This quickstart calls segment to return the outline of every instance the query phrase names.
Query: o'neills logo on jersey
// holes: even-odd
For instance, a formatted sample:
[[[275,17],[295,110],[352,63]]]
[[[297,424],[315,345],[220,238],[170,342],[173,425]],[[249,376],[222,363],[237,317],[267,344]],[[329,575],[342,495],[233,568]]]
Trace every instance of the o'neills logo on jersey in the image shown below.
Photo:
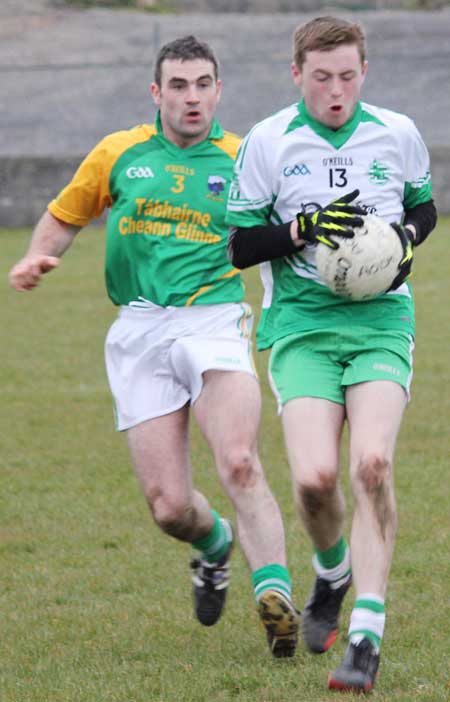
[[[140,178],[153,178],[154,174],[152,170],[149,166],[141,167],[136,167],[132,166],[127,169],[126,173],[127,177],[131,179]]]
[[[344,157],[340,156],[338,157],[326,157],[322,159],[323,166],[327,167],[346,166],[354,166],[353,159],[350,157]]]

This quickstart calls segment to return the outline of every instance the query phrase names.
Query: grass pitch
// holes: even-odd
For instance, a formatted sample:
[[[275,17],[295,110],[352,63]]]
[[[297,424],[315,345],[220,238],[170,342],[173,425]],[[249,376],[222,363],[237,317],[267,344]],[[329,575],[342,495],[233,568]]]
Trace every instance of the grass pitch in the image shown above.
[[[60,266],[33,293],[19,294],[7,289],[6,272],[24,251],[30,232],[1,230],[2,361],[1,365],[0,454],[2,488],[0,495],[0,594],[2,633],[0,641],[0,698],[2,702],[151,702],[316,702],[353,697],[326,691],[326,673],[338,664],[345,647],[345,631],[353,597],[349,596],[344,607],[342,632],[333,649],[325,656],[312,657],[301,644],[295,659],[280,662],[270,657],[254,607],[248,571],[239,548],[235,551],[229,598],[225,616],[213,629],[202,628],[193,618],[190,599],[189,547],[161,535],[152,524],[129,463],[124,438],[114,432],[111,403],[103,363],[103,337],[116,314],[103,289],[103,229],[84,230]],[[387,603],[387,622],[379,680],[371,699],[382,702],[448,702],[450,695],[450,583],[449,394],[449,250],[450,220],[442,218],[436,233],[417,251],[414,278],[417,308],[417,342],[412,402],[406,413],[398,445],[396,467],[399,529]],[[266,380],[267,353],[257,355],[264,399],[260,447],[268,478],[283,510],[296,603],[301,607],[313,582],[309,545],[294,512],[280,424]],[[230,506],[219,485],[209,453],[193,425],[191,440],[196,482],[219,511],[230,515]],[[259,310],[261,292],[257,270],[246,273],[249,300]]]

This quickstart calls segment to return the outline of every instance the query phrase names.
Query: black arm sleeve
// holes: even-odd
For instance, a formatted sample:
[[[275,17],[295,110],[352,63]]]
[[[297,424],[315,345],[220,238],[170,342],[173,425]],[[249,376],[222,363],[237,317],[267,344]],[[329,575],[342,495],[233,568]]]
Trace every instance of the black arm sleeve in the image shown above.
[[[428,202],[420,204],[413,208],[405,211],[405,214],[403,224],[413,224],[416,230],[415,246],[421,244],[435,227],[437,220],[437,212],[433,200],[428,201]]]
[[[243,269],[262,262],[288,255],[299,250],[293,243],[290,233],[290,223],[278,225],[271,224],[246,228],[230,228],[228,244],[228,257],[234,267]]]

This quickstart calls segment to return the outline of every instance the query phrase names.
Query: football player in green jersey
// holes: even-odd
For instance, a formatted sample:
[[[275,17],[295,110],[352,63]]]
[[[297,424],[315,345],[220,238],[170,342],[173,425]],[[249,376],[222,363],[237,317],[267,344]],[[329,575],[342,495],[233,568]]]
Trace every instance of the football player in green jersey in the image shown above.
[[[233,534],[230,522],[212,509],[205,496],[193,488],[188,446],[188,422],[191,409],[213,454],[220,479],[235,509],[240,542],[252,572],[252,585],[271,651],[275,657],[293,656],[296,647],[299,616],[291,601],[291,584],[286,562],[283,525],[279,509],[265,479],[256,446],[260,411],[260,392],[252,361],[250,340],[252,311],[243,301],[243,286],[238,271],[229,263],[226,253],[228,229],[225,223],[226,200],[239,139],[223,130],[213,116],[222,90],[215,57],[209,46],[190,35],[166,44],[158,54],[151,92],[159,109],[155,125],[143,125],[105,137],[83,161],[73,179],[51,203],[35,229],[26,256],[10,270],[10,284],[19,291],[34,289],[43,275],[53,269],[82,227],[108,207],[106,278],[109,297],[119,308],[118,318],[108,333],[105,352],[108,376],[114,398],[118,430],[126,431],[136,473],[156,524],[167,534],[192,545],[199,554],[191,560],[195,614],[204,626],[214,625],[221,615],[227,593]]]
[[[335,641],[341,604],[353,578],[356,595],[349,628],[349,644],[342,663],[329,677],[329,688],[369,691],[375,682],[385,621],[385,598],[396,527],[393,469],[394,447],[407,400],[412,373],[414,310],[409,277],[413,247],[421,244],[435,225],[436,213],[432,199],[428,152],[413,122],[406,116],[360,102],[360,94],[367,70],[364,33],[359,25],[336,17],[319,17],[297,28],[294,38],[293,80],[302,92],[302,100],[257,124],[243,142],[236,160],[235,176],[229,195],[230,259],[239,269],[259,262],[265,291],[262,314],[257,336],[259,348],[272,347],[269,372],[280,409],[298,510],[314,547],[315,586],[302,614],[303,635],[310,650],[321,654]],[[393,224],[405,252],[391,290],[375,298],[355,303],[334,295],[320,279],[315,264],[316,245],[338,246],[340,237],[352,237],[368,211]],[[349,546],[344,536],[344,501],[339,485],[341,437],[345,420],[349,428],[350,476],[355,505]]]

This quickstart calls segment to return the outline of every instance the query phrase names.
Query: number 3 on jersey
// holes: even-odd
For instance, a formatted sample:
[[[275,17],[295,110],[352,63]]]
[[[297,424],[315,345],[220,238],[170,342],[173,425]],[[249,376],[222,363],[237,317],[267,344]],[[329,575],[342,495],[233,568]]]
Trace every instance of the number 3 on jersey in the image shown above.
[[[346,168],[329,168],[329,188],[338,187],[343,187],[347,186],[348,182],[346,175]]]
[[[181,193],[184,189],[185,185],[184,184],[185,176],[183,175],[173,174],[173,178],[175,179],[176,183],[176,185],[171,188],[171,191],[175,193]]]

